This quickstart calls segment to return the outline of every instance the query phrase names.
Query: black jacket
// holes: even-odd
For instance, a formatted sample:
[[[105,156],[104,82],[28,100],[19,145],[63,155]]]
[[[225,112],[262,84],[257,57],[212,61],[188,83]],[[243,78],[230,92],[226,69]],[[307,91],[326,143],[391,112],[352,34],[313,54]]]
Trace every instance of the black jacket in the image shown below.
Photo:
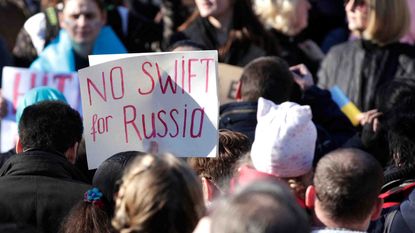
[[[257,111],[257,102],[230,102],[232,103],[225,104],[220,106],[220,112],[219,129],[227,129],[233,131],[239,132],[244,134],[248,137],[251,144],[252,144],[254,140],[257,121],[256,115]]]
[[[310,50],[306,48],[301,48],[300,45],[302,43],[306,40],[300,35],[296,37],[292,37],[285,35],[274,29],[269,30],[279,44],[280,48],[279,55],[282,58],[287,62],[289,66],[297,65],[300,64],[304,64],[310,71],[315,79],[317,78],[317,72],[319,68],[321,60],[318,58],[312,56]]]
[[[349,98],[360,110],[365,111],[375,108],[375,100],[376,94],[380,86],[395,78],[415,78],[414,74],[415,70],[415,48],[411,45],[396,43],[387,45],[382,47],[374,44],[368,41],[360,40],[356,40],[341,44],[332,48],[322,63],[318,74],[319,86],[323,88],[330,88],[337,84]]]
[[[84,179],[80,172],[71,165],[63,155],[40,151],[29,151],[24,153],[12,156],[3,166],[0,170],[0,223],[11,222],[22,223],[32,225],[40,232],[56,233],[63,219],[77,201],[82,200],[84,192],[89,189],[89,185],[82,182]]]

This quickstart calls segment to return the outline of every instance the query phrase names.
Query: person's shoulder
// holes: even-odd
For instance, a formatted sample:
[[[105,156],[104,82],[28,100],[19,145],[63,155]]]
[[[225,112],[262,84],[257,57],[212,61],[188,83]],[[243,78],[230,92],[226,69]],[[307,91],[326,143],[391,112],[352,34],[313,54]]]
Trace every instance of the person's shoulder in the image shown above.
[[[198,17],[193,21],[191,22],[187,28],[183,30],[183,33],[186,34],[190,35],[195,32],[200,31],[208,26],[209,24],[208,20],[202,17]]]
[[[72,48],[70,42],[69,36],[68,36],[67,32],[61,29],[57,37],[47,46],[45,48],[39,55],[37,59],[31,64],[29,68],[34,70],[43,71],[47,71],[51,72],[55,71],[64,72],[68,72],[71,70],[68,63],[71,56]]]
[[[350,41],[347,41],[334,46],[329,50],[328,54],[341,54],[348,51],[351,51],[362,48],[361,47],[361,41],[359,40],[354,40]]]
[[[97,39],[96,39],[93,51],[93,54],[110,54],[123,53],[127,53],[127,51],[124,45],[110,26],[104,26],[101,30],[101,31]]]
[[[49,60],[47,55],[46,57],[43,53],[42,55],[43,51],[31,64],[29,68],[29,69],[37,71],[49,71],[53,68],[51,68],[50,59]]]

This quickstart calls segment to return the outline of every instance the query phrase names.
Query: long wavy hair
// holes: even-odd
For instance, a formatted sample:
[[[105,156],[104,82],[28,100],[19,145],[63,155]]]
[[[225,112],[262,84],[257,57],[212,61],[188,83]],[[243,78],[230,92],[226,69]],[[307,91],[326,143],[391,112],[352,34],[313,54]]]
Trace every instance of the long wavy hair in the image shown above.
[[[395,164],[400,167],[415,167],[415,80],[409,79],[398,79],[390,82],[381,87],[379,92],[377,101],[379,110],[384,113],[379,119],[382,127],[385,129],[389,148],[390,155],[392,156]]]
[[[156,233],[160,232],[169,233],[191,233],[204,213],[205,210],[201,185],[197,177],[190,168],[182,161],[171,155],[166,155],[156,156],[149,154],[136,158],[124,175],[122,179],[122,183],[116,199],[116,204],[115,213],[112,224],[117,231],[121,233]]]

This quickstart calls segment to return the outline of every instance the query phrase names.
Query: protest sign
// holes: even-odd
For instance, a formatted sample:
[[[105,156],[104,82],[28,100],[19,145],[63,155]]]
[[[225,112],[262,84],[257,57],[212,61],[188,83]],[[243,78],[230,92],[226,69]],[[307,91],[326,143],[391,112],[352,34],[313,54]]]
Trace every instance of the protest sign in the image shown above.
[[[235,102],[236,100],[236,94],[240,77],[243,71],[243,68],[235,66],[222,63],[220,63],[218,67],[219,71],[219,96],[220,104],[225,104],[231,102]]]
[[[244,68],[223,63],[218,63],[218,81],[219,101],[221,105],[227,103],[236,101],[236,94],[239,80]],[[149,55],[150,53],[132,53],[128,54],[103,55],[89,55],[89,62],[90,66],[124,58]],[[159,54],[161,53],[153,53],[153,55]]]
[[[78,71],[80,81],[85,133],[86,149],[88,157],[88,167],[92,169],[97,167],[105,159],[118,152],[131,150],[148,151],[150,145],[156,143],[159,153],[169,152],[180,157],[216,157],[218,138],[218,112],[219,106],[217,86],[217,51],[195,51],[193,52],[181,52],[146,54],[141,56],[131,56],[126,58],[114,60],[93,66]]]
[[[1,120],[1,153],[11,149],[15,146],[15,142],[17,135],[16,110],[19,102],[27,91],[40,86],[49,86],[57,89],[62,92],[71,106],[81,112],[81,105],[79,89],[79,81],[76,73],[49,73],[33,71],[25,68],[9,67],[4,67],[2,75],[3,78],[2,83],[2,95],[7,103],[7,115]]]

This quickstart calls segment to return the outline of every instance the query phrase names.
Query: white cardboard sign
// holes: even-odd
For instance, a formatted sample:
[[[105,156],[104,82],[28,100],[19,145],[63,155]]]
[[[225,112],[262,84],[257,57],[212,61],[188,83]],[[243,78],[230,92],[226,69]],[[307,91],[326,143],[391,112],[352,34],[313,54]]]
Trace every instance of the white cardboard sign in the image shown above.
[[[150,144],[157,143],[159,153],[169,152],[180,157],[216,157],[218,140],[218,110],[219,106],[217,86],[217,51],[195,51],[190,52],[145,54],[141,56],[131,56],[123,59],[115,54],[116,60],[111,61],[86,68],[79,71],[84,122],[86,147],[89,169],[95,168],[106,159],[116,153],[129,150],[148,151]]]
[[[15,145],[15,141],[17,136],[16,111],[19,102],[27,91],[40,86],[49,86],[57,89],[62,92],[71,106],[81,112],[81,102],[79,88],[79,81],[76,73],[49,73],[33,71],[25,68],[9,67],[4,67],[2,77],[3,77],[2,84],[2,96],[7,102],[7,107],[8,111],[6,117],[1,120],[1,153],[12,149]]]

